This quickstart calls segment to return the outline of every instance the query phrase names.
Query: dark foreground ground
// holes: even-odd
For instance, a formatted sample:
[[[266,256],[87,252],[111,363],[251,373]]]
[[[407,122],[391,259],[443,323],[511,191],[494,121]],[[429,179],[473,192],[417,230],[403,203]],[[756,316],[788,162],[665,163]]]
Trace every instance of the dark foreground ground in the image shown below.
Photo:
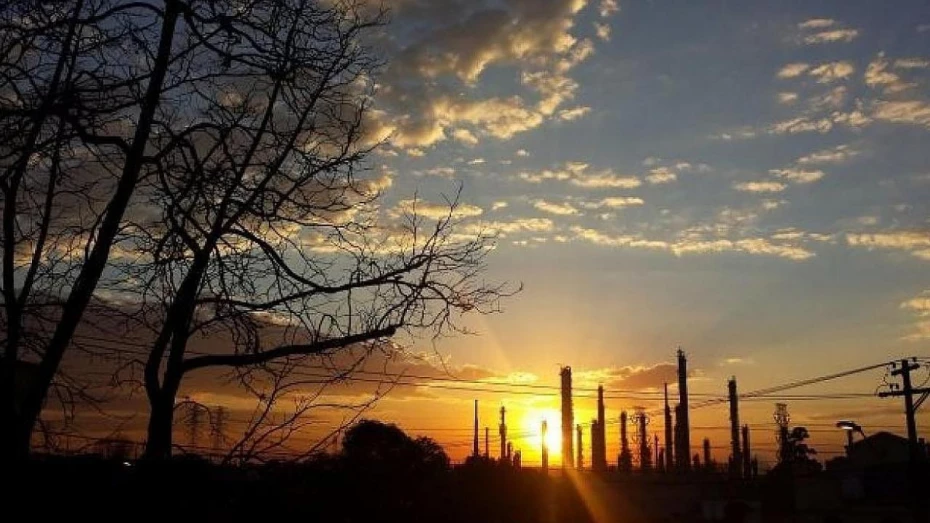
[[[590,475],[544,477],[540,472],[485,464],[453,469],[412,467],[387,469],[360,462],[326,459],[303,465],[275,464],[246,468],[219,467],[197,460],[181,460],[168,464],[128,463],[86,458],[43,458],[3,475],[14,480],[4,488],[0,521],[54,520],[68,521],[151,520],[380,522],[384,521],[497,522],[584,522],[606,523],[726,521],[764,522],[913,523],[911,508],[900,502],[837,502],[798,508],[804,497],[831,496],[820,483],[792,484],[771,480],[734,484],[720,478],[632,477],[597,478]]]

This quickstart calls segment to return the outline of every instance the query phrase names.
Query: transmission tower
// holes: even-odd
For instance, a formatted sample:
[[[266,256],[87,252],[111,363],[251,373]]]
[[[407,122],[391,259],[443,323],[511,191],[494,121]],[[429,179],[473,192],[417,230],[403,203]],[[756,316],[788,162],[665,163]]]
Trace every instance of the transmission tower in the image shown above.
[[[643,407],[636,407],[631,420],[637,428],[634,438],[634,444],[639,446],[638,464],[641,470],[645,471],[650,469],[652,464],[652,459],[649,439],[646,427],[649,423],[650,419],[648,415]]]
[[[226,408],[222,406],[217,406],[215,413],[215,418],[212,424],[211,431],[212,447],[214,452],[219,452],[223,447],[225,443],[225,425],[227,418],[227,413]]]

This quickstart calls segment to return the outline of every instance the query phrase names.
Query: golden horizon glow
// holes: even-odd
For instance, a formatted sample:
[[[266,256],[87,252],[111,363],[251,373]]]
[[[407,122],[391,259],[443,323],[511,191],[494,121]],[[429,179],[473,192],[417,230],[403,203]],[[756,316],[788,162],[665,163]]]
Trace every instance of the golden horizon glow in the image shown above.
[[[546,444],[548,448],[550,465],[561,461],[561,435],[560,412],[554,408],[529,408],[523,416],[520,425],[524,433],[529,436],[525,439],[530,443],[531,449],[523,449],[524,455],[534,456],[537,460],[541,459],[542,447],[542,421],[545,420],[547,424]]]

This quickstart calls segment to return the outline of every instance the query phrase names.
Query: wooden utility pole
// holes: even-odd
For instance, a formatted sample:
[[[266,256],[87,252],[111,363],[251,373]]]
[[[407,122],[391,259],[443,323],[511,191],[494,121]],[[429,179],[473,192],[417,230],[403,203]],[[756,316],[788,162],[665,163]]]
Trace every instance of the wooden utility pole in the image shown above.
[[[905,403],[905,410],[910,456],[912,462],[920,459],[922,454],[918,446],[918,441],[915,416],[916,410],[913,395],[920,394],[930,393],[930,388],[913,388],[911,380],[911,371],[921,368],[919,364],[912,362],[907,359],[902,359],[900,363],[900,368],[894,368],[891,373],[892,376],[901,376],[902,380],[902,387],[898,390],[885,391],[879,393],[879,397],[894,397],[903,396]],[[893,367],[898,367],[893,362]]]

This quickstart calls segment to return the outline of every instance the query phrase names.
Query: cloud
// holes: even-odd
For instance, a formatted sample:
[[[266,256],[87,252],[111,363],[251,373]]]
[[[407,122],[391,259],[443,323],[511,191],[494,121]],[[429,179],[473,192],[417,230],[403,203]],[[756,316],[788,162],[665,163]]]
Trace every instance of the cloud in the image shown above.
[[[452,178],[455,174],[455,169],[451,167],[435,167],[422,172],[422,173],[427,175],[448,178]]]
[[[848,145],[840,145],[833,148],[816,151],[797,159],[796,163],[804,165],[823,164],[837,164],[846,162],[860,154],[858,150],[852,148]]]
[[[806,184],[815,182],[821,179],[826,174],[821,170],[807,170],[795,168],[787,168],[783,169],[774,169],[769,171],[769,174],[801,184]]]
[[[545,200],[538,200],[533,203],[535,208],[544,212],[557,215],[576,215],[580,213],[579,210],[569,203],[565,202],[566,203],[549,202]]]
[[[530,153],[524,149],[518,149],[515,154],[519,157],[526,157],[530,156]]]
[[[587,371],[575,371],[574,378],[583,386],[593,386],[597,384],[603,385],[607,389],[646,390],[663,388],[664,384],[677,384],[678,376],[677,365],[670,363],[661,363],[650,366],[630,366],[606,368]],[[692,368],[689,372],[689,376],[694,375],[696,371]]]
[[[593,189],[614,188],[629,189],[638,187],[643,183],[634,176],[619,175],[608,169],[597,171],[590,171],[588,164],[581,162],[567,162],[558,168],[532,172],[525,171],[518,174],[519,178],[530,183],[540,183],[544,181],[567,181],[573,185],[580,187]]]
[[[469,165],[478,165],[486,163],[484,158],[475,158],[470,160],[466,163]]]
[[[812,29],[822,29],[836,25],[837,23],[834,19],[814,18],[798,24],[798,28],[803,30]]]
[[[738,182],[733,184],[734,189],[744,192],[763,193],[767,193],[780,192],[787,188],[786,184],[780,182],[768,181],[752,181],[748,182]]]
[[[890,62],[885,58],[882,52],[877,57],[868,64],[865,75],[865,83],[872,88],[881,87],[886,94],[892,94],[900,92],[915,86],[917,84],[904,82],[899,75],[889,70],[890,66]]]
[[[471,146],[478,144],[479,140],[472,132],[467,129],[456,129],[453,133],[454,139],[464,144]]]
[[[639,187],[642,183],[639,179],[633,176],[625,176],[616,174],[609,170],[605,170],[596,173],[584,174],[578,176],[572,179],[571,183],[579,187],[597,189],[609,188],[628,189]]]
[[[453,132],[465,123],[474,138],[489,136],[503,140],[541,125],[556,112],[561,104],[573,98],[578,84],[567,75],[573,67],[594,53],[593,41],[572,35],[576,16],[586,2],[575,0],[523,0],[491,5],[482,3],[464,5],[454,0],[405,0],[392,3],[392,21],[384,44],[388,65],[379,82],[373,115],[372,135],[389,136],[391,143],[398,148],[422,148],[452,138],[473,142],[466,134]],[[483,90],[473,89],[491,68],[514,68],[522,78],[521,89],[495,97],[482,96]],[[459,17],[447,16],[451,12],[463,12]]]
[[[598,38],[604,41],[609,41],[611,34],[611,28],[609,24],[596,22],[594,24],[596,34]]]
[[[776,76],[783,79],[794,78],[799,76],[812,67],[806,63],[789,63],[782,67],[778,72]]]
[[[838,61],[819,65],[809,70],[808,74],[817,78],[817,83],[829,83],[847,78],[855,72],[855,68],[851,62],[847,61]]]
[[[468,227],[466,232],[484,232],[504,236],[523,232],[530,233],[539,233],[552,231],[555,227],[553,221],[548,218],[520,218],[509,221],[488,221],[472,224]]]
[[[892,231],[868,233],[846,233],[846,241],[849,246],[869,249],[900,250],[905,251],[918,258],[930,260],[930,233],[921,231]]]
[[[875,119],[895,123],[900,123],[924,126],[930,128],[930,103],[922,101],[912,100],[907,101],[885,101],[877,102],[873,107],[872,115]]]
[[[855,29],[834,29],[836,30],[824,31],[809,35],[804,37],[804,42],[811,45],[816,44],[838,42],[849,42],[856,38],[859,34],[859,31]]]
[[[641,198],[635,197],[608,197],[599,201],[593,202],[585,202],[582,206],[589,209],[597,209],[604,208],[619,209],[634,206],[640,206],[644,204],[644,202]]]
[[[601,0],[599,8],[599,13],[601,17],[608,17],[620,10],[617,0]]]
[[[508,202],[504,201],[496,201],[492,203],[491,210],[494,211],[508,207]]]
[[[702,254],[730,252],[780,257],[794,261],[803,261],[815,256],[814,253],[798,245],[784,242],[776,243],[766,238],[750,237],[736,239],[718,238],[706,238],[689,234],[672,241],[648,239],[640,236],[627,234],[611,235],[595,229],[576,226],[571,229],[576,239],[607,247],[624,248],[642,248],[669,252],[677,256],[692,254]]]
[[[475,205],[464,203],[459,203],[453,207],[448,204],[439,204],[420,200],[406,199],[398,202],[396,206],[388,212],[391,216],[396,217],[406,214],[414,214],[428,218],[435,219],[441,219],[449,217],[459,218],[479,216],[483,213],[483,209]]]
[[[791,104],[797,101],[799,95],[795,92],[779,92],[777,95],[779,103],[786,104]]]
[[[930,68],[930,60],[921,58],[903,58],[895,60],[894,65],[895,68],[908,69],[917,69]]]
[[[930,317],[930,291],[924,291],[917,296],[901,303],[900,307],[911,312],[917,317],[923,319],[914,323],[912,332],[903,338],[907,340],[914,341],[930,339],[930,320],[925,319]]]
[[[591,108],[587,106],[579,106],[574,108],[559,110],[558,116],[561,120],[572,121],[577,119],[587,114],[591,111]]]
[[[665,184],[673,182],[677,180],[677,175],[666,167],[660,167],[651,170],[649,174],[645,178],[646,181],[652,185]]]

